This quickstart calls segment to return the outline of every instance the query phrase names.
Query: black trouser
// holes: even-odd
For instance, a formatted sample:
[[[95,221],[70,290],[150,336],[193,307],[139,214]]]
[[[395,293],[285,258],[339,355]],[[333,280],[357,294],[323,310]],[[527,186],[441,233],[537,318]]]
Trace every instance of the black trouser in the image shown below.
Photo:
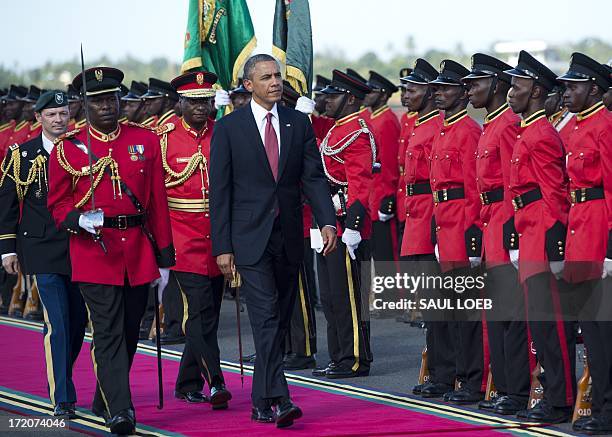
[[[372,235],[370,240],[371,253],[374,260],[379,262],[392,261],[398,259],[397,233],[397,222],[394,216],[393,218],[385,222],[379,221],[372,221]]]
[[[457,358],[456,343],[453,339],[454,335],[450,328],[450,324],[437,310],[422,310],[426,328],[427,366],[429,373],[429,382],[453,385],[456,377],[456,364]],[[418,254],[401,257],[401,261],[409,274],[417,277],[423,274],[427,276],[440,276],[440,269],[434,254]],[[437,296],[437,291],[423,288],[416,291],[416,295],[406,296],[412,299],[431,298]]]
[[[164,334],[171,337],[180,337],[185,335],[182,326],[184,318],[184,310],[183,299],[177,283],[175,280],[170,280],[168,285],[163,294],[162,298],[162,302],[164,310]]]
[[[181,360],[175,388],[178,392],[185,393],[203,390],[204,380],[211,386],[224,382],[220,364],[220,353],[217,338],[217,334],[223,289],[223,276],[210,277],[193,273],[172,271],[170,282],[175,282],[180,291],[187,314],[183,322],[184,333],[186,337],[186,341]]]
[[[289,396],[288,386],[283,372],[282,346],[287,333],[295,301],[299,265],[291,263],[287,257],[282,234],[277,219],[262,257],[254,265],[236,265],[242,279],[241,291],[245,295],[250,322],[253,333],[256,355],[251,398],[254,405],[262,409]]]
[[[13,275],[6,273],[0,266],[0,293],[2,301],[2,305],[9,309],[12,297],[13,289],[16,284],[18,279],[18,275]]]
[[[523,291],[518,282],[518,272],[511,264],[504,264],[487,269],[486,284],[486,297],[492,299],[492,310],[486,312],[491,368],[495,388],[500,395],[507,395],[520,401],[525,401],[529,397],[530,389],[529,345],[527,339],[527,328],[524,295]]]
[[[603,280],[588,281],[573,285],[573,290],[582,298],[584,303],[591,307],[597,307],[601,310],[590,314],[594,316],[580,322],[586,350],[587,360],[592,380],[592,415],[607,421],[612,420],[612,318],[610,313],[612,309],[612,298],[610,294],[612,290],[612,278],[608,277]]]
[[[107,410],[112,417],[122,410],[133,407],[131,400],[129,381],[129,373],[137,347],[139,335],[140,323],[145,310],[149,288],[149,284],[134,287],[130,287],[127,283],[123,286],[117,286],[98,284],[83,283],[79,284],[89,315],[92,326],[93,340],[91,344],[92,354],[96,376],[98,382],[93,402],[93,410],[100,412]]]
[[[330,359],[355,371],[368,369],[373,358],[370,349],[370,330],[368,318],[368,297],[370,285],[370,281],[362,281],[361,269],[367,269],[365,273],[369,273],[370,266],[369,261],[370,257],[368,240],[363,240],[356,251],[356,261],[351,260],[345,244],[340,241],[336,250],[324,257],[317,253],[317,262],[322,303],[327,325],[327,334],[328,348]]]
[[[454,320],[449,323],[451,337],[457,342],[456,351],[456,375],[462,386],[477,392],[483,391],[484,377],[484,358],[481,310],[458,310],[452,314]],[[448,297],[468,299],[480,297],[478,289],[466,290],[459,294],[454,291],[442,294]],[[454,269],[444,274],[447,276],[462,277],[474,276],[479,271],[467,267]]]
[[[304,260],[300,268],[298,282],[298,289],[289,329],[289,334],[286,339],[285,344],[285,352],[297,354],[295,355],[309,357],[317,352],[316,339],[316,320],[314,311],[314,307],[316,303],[316,291],[313,250],[311,248],[310,238],[304,238]]]
[[[537,353],[537,358],[544,371],[544,376],[541,380],[544,391],[544,397],[552,406],[559,407],[573,406],[576,392],[575,367],[575,353],[576,346],[574,328],[574,322],[564,321],[561,316],[558,282],[551,273],[545,272],[531,276],[526,280],[529,326],[531,334]]]

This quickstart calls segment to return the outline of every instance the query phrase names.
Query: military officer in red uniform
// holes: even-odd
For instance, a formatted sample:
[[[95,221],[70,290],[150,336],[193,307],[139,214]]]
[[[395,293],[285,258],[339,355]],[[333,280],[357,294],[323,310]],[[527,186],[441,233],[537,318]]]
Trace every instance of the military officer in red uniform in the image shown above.
[[[396,212],[398,223],[398,242],[399,252],[401,252],[401,245],[406,217],[405,202],[404,203],[405,193],[405,186],[404,177],[405,175],[404,166],[406,146],[411,135],[414,124],[417,118],[415,112],[408,110],[401,115],[399,120],[400,126],[398,153],[397,157],[399,174],[396,195]],[[401,95],[400,99],[403,107],[407,107],[405,100],[406,90],[405,83],[400,80],[399,88]],[[412,72],[412,68],[402,68],[400,71],[400,79],[407,76]]]
[[[606,91],[602,99],[603,102],[606,107],[609,111],[612,110],[612,86],[610,86]],[[602,64],[604,68],[605,68],[609,75],[610,79],[612,79],[612,66],[607,64]]]
[[[369,343],[369,328],[367,318],[369,285],[360,283],[360,263],[354,261],[364,261],[370,258],[368,244],[371,234],[371,220],[369,212],[369,194],[371,189],[373,165],[376,159],[376,146],[368,124],[360,115],[360,108],[364,97],[371,90],[364,83],[338,70],[334,70],[331,84],[322,91],[327,95],[326,115],[337,120],[320,146],[323,168],[330,185],[330,190],[338,216],[337,229],[342,238],[337,251],[325,256],[317,256],[322,303],[327,323],[328,348],[331,361],[326,367],[314,370],[313,374],[330,378],[344,378],[368,375],[372,358]]]
[[[607,434],[612,432],[612,344],[609,340],[612,336],[611,300],[609,296],[612,271],[612,248],[608,241],[612,227],[612,116],[603,105],[602,97],[612,84],[606,69],[595,60],[581,53],[573,53],[568,71],[558,79],[565,85],[564,102],[570,111],[577,114],[574,128],[566,145],[567,168],[572,206],[569,212],[564,275],[567,281],[571,283],[573,293],[586,304],[578,315],[586,348],[592,383],[592,401],[591,416],[574,422],[573,430],[590,434]]]
[[[160,138],[162,164],[166,173],[166,184],[174,244],[176,249],[176,264],[172,269],[170,281],[176,282],[185,306],[183,324],[186,340],[175,388],[175,396],[192,403],[205,402],[207,398],[201,392],[205,380],[210,388],[210,402],[214,410],[227,408],[231,395],[225,387],[223,375],[220,366],[220,354],[217,339],[217,332],[223,289],[223,277],[211,252],[208,194],[209,185],[208,166],[212,133],[214,122],[210,117],[214,110],[212,100],[216,91],[211,87],[218,81],[215,74],[199,71],[184,74],[174,79],[171,83],[180,97],[179,102],[182,112],[177,125],[170,123],[158,128]]]
[[[529,351],[528,347],[523,292],[519,285],[517,273],[510,261],[508,250],[515,249],[517,245],[504,245],[503,230],[508,227],[513,227],[513,208],[508,191],[510,176],[510,162],[520,119],[509,107],[506,100],[511,78],[504,71],[512,68],[497,58],[477,52],[472,58],[472,72],[462,80],[467,84],[469,100],[474,108],[486,108],[487,114],[484,121],[483,132],[479,139],[476,160],[476,179],[481,202],[480,217],[483,224],[482,257],[486,266],[486,295],[493,300],[493,310],[487,313],[487,330],[493,379],[498,396],[490,400],[480,401],[479,408],[502,414],[512,415],[526,408],[530,389]],[[519,239],[515,237],[508,241],[514,243]]]
[[[21,99],[27,92],[27,90],[19,86],[11,85],[7,94],[1,97],[4,104],[4,115],[6,122],[0,126],[0,156],[5,156],[9,146],[16,144],[13,140],[14,134],[22,114],[22,110],[24,103]]]
[[[59,138],[49,164],[49,184],[48,207],[57,225],[71,233],[70,254],[72,266],[72,281],[78,282],[88,310],[93,335],[92,354],[98,385],[92,409],[95,414],[105,417],[112,433],[131,434],[135,428],[135,419],[129,384],[129,371],[137,346],[139,326],[145,307],[150,283],[157,281],[162,291],[167,282],[168,270],[175,262],[167,199],[158,137],[148,129],[119,124],[119,91],[123,73],[119,70],[107,67],[94,67],[74,78],[73,86],[86,95],[89,115],[89,133],[85,130],[73,131]],[[88,165],[88,135],[91,142],[90,148],[93,166]],[[92,188],[89,172],[94,173]]]
[[[78,128],[82,128],[86,123],[82,101],[81,97],[77,90],[75,90],[71,83],[67,88],[67,93],[69,101],[69,105],[70,119],[68,127],[68,132]]]
[[[372,110],[369,122],[376,139],[378,160],[380,164],[380,170],[373,175],[373,183],[370,198],[370,215],[372,222],[371,252],[375,261],[393,261],[398,259],[397,240],[396,200],[395,193],[399,176],[399,170],[397,164],[400,128],[399,120],[388,105],[388,100],[399,89],[391,81],[374,71],[370,71],[367,84],[372,90],[365,98],[364,105]]]
[[[435,106],[433,92],[428,83],[436,79],[439,72],[425,60],[419,57],[410,73],[401,79],[404,88],[402,102],[407,109],[416,114],[412,129],[406,140],[403,167],[405,171],[402,179],[404,199],[397,204],[404,203],[405,213],[405,225],[401,248],[401,260],[410,273],[416,276],[423,274],[440,274],[434,253],[434,246],[431,240],[431,223],[433,212],[433,201],[429,177],[431,148],[434,140],[439,134],[442,124],[442,117]],[[426,325],[427,364],[430,378],[426,383],[415,386],[412,392],[430,398],[440,397],[452,389],[456,372],[452,336],[447,322],[430,318],[426,311],[423,315]]]
[[[149,83],[147,92],[140,97],[145,101],[144,110],[148,117],[142,123],[148,126],[161,126],[171,118],[175,113],[174,108],[178,100],[178,96],[172,87],[170,83],[154,78],[149,78]]]
[[[511,159],[509,190],[515,212],[514,221],[519,244],[518,253],[519,279],[526,289],[529,327],[537,353],[538,360],[544,370],[545,377],[542,381],[544,392],[544,399],[531,409],[519,411],[518,417],[533,421],[556,423],[567,421],[571,416],[575,395],[575,336],[571,323],[563,320],[560,313],[558,285],[554,275],[559,275],[562,269],[567,219],[569,207],[563,145],[558,134],[546,117],[544,107],[545,100],[556,84],[556,75],[527,52],[520,51],[517,68],[506,71],[512,78],[508,101],[511,109],[522,117]],[[510,260],[516,261],[517,251],[510,251]]]
[[[480,203],[476,181],[476,150],[482,128],[467,114],[467,91],[461,79],[469,74],[469,70],[452,60],[444,60],[441,64],[440,75],[429,84],[434,86],[434,98],[437,108],[444,111],[444,120],[442,128],[433,143],[430,156],[431,162],[430,181],[434,202],[433,236],[436,242],[435,250],[443,273],[450,276],[467,276],[472,274],[471,268],[480,264],[482,230],[480,219]],[[461,383],[461,388],[445,395],[445,400],[461,404],[481,401],[486,383],[486,371],[487,365],[484,361],[482,326],[479,313],[468,313],[464,311],[452,313],[451,329],[456,328],[458,343],[456,347],[457,359],[457,378]],[[464,297],[475,295],[475,290],[463,292]]]
[[[553,90],[549,93],[545,103],[545,107],[546,115],[553,126],[559,133],[563,142],[564,146],[568,143],[570,135],[575,125],[575,116],[565,105],[563,101],[564,86],[558,83]]]
[[[332,82],[329,79],[320,75],[316,75],[316,81],[315,86],[313,89],[315,105],[314,111],[311,115],[311,121],[318,143],[322,142],[327,133],[334,123],[333,119],[325,115],[326,95],[321,91]]]
[[[14,144],[21,144],[40,134],[41,130],[41,124],[35,120],[34,107],[42,91],[38,87],[31,85],[26,95],[20,99],[23,103],[22,109],[21,122],[16,126],[14,135],[11,141]]]
[[[122,112],[127,122],[141,123],[147,117],[144,111],[144,103],[142,97],[147,91],[146,85],[137,81],[132,81],[130,88],[127,94],[121,97],[121,99],[124,104]]]

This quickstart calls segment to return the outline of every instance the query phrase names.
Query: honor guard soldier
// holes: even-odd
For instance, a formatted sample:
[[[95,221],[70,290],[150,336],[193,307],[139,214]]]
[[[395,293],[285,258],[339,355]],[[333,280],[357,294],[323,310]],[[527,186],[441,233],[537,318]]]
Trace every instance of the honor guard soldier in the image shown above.
[[[353,69],[347,67],[346,74],[349,76],[358,81],[370,89],[366,94],[366,96],[371,92],[371,88],[367,84],[367,79],[362,76],[356,71]],[[359,112],[360,117],[365,120],[368,124],[372,113],[371,109],[362,102]],[[364,99],[365,101],[365,96]]]
[[[320,75],[316,75],[316,81],[313,89],[315,105],[314,111],[311,115],[311,120],[317,141],[320,144],[329,130],[334,125],[334,120],[325,114],[326,100],[326,95],[321,91],[331,83],[329,79]]]
[[[126,119],[126,122],[142,123],[146,117],[146,113],[144,111],[144,103],[142,97],[147,91],[146,84],[136,81],[132,81],[130,88],[127,94],[121,97],[121,101],[124,103],[123,110],[123,114]]]
[[[207,398],[201,392],[205,380],[210,388],[210,402],[213,410],[226,409],[232,394],[226,390],[220,364],[220,354],[217,339],[217,331],[223,291],[223,277],[211,252],[209,205],[208,201],[210,144],[214,123],[211,117],[214,110],[212,100],[216,92],[212,87],[218,79],[213,73],[199,71],[183,74],[170,83],[178,94],[182,115],[177,125],[170,123],[159,127],[157,131],[160,136],[162,164],[166,175],[166,188],[177,261],[172,270],[170,282],[177,286],[184,305],[183,329],[186,336],[186,340],[175,388],[175,396],[191,403],[206,402]]]
[[[55,416],[75,418],[76,391],[72,379],[72,367],[79,354],[83,341],[87,319],[84,303],[77,285],[70,280],[70,272],[67,234],[57,228],[47,208],[48,178],[48,160],[54,149],[53,141],[60,135],[65,133],[69,118],[67,95],[58,90],[43,93],[39,98],[34,109],[38,122],[42,124],[42,134],[20,145],[11,145],[2,165],[3,172],[0,178],[0,202],[3,206],[0,210],[0,251],[4,268],[10,274],[36,275],[36,282],[44,308],[45,323],[43,331],[49,393]]]
[[[370,213],[372,224],[371,251],[374,261],[397,261],[399,256],[397,248],[398,247],[396,211],[396,190],[399,173],[397,162],[400,128],[399,120],[388,105],[388,100],[399,89],[392,82],[374,71],[369,71],[368,86],[373,90],[365,96],[364,105],[370,108],[372,112],[369,123],[376,139],[378,162],[380,162],[380,170],[373,175],[373,183],[370,198]]]
[[[603,102],[606,107],[609,111],[612,111],[612,86],[610,86],[606,91],[602,99]],[[604,68],[605,68],[609,75],[609,77],[612,81],[612,66],[606,64],[602,64]]]
[[[20,119],[24,102],[19,99],[28,92],[22,87],[11,85],[7,94],[1,97],[4,107],[4,114],[5,122],[0,128],[0,156],[5,156],[9,146],[15,143],[12,139],[18,120]]]
[[[40,123],[36,121],[34,109],[37,101],[41,94],[41,91],[37,86],[31,85],[26,95],[21,99],[24,103],[22,109],[22,122],[18,124],[26,123],[20,130],[16,128],[13,140],[14,143],[20,144],[25,142],[40,134]]]
[[[58,138],[49,166],[49,190],[48,205],[56,224],[70,233],[70,255],[72,266],[72,281],[79,282],[92,326],[92,356],[98,384],[92,410],[97,415],[105,417],[112,433],[129,435],[135,431],[135,418],[129,383],[129,372],[137,347],[140,320],[144,312],[150,283],[161,278],[167,283],[168,271],[175,261],[165,184],[158,137],[147,129],[119,123],[119,86],[124,74],[119,70],[107,67],[94,67],[80,74],[73,81],[74,87],[86,96],[89,118],[88,132],[84,129],[70,132]],[[95,162],[90,167],[89,158]],[[163,280],[159,287],[164,290]]]
[[[491,56],[478,53],[472,56],[472,71],[462,79],[468,88],[468,98],[475,109],[485,108],[487,112],[476,155],[476,179],[481,202],[480,217],[483,224],[482,257],[486,266],[486,295],[493,300],[493,309],[487,313],[487,330],[493,381],[498,397],[480,402],[479,408],[506,415],[513,415],[526,408],[530,390],[529,354],[523,292],[519,284],[516,270],[511,263],[508,251],[519,247],[516,235],[507,242],[516,244],[504,245],[503,229],[513,226],[514,213],[509,192],[510,162],[519,127],[520,118],[507,106],[506,98],[510,85],[511,77],[504,72],[512,67]]]
[[[70,119],[68,126],[68,132],[75,129],[79,129],[85,126],[86,122],[84,114],[84,110],[81,97],[78,91],[73,88],[72,84],[69,84],[67,88],[67,93],[69,105]]]
[[[402,102],[408,111],[416,113],[412,129],[406,140],[404,165],[405,175],[403,179],[404,189],[405,226],[401,248],[401,259],[413,275],[428,274],[439,274],[434,253],[434,246],[431,240],[431,224],[433,212],[433,201],[430,183],[430,158],[433,142],[439,134],[442,124],[442,118],[434,103],[433,89],[427,84],[437,78],[439,72],[425,60],[419,58],[408,75],[401,79],[404,88]],[[423,313],[426,324],[426,338],[428,365],[430,379],[426,384],[414,386],[413,393],[430,398],[441,397],[452,389],[455,377],[454,346],[451,341],[452,334],[449,330],[449,323],[439,320],[431,320],[428,313]]]
[[[150,78],[147,92],[140,97],[145,101],[145,111],[148,117],[143,123],[145,126],[161,126],[171,118],[175,113],[174,108],[178,100],[178,96],[172,87],[170,83],[154,78]]]
[[[571,113],[564,104],[563,100],[564,88],[561,84],[557,84],[553,90],[549,93],[545,103],[545,112],[550,122],[559,133],[565,147],[569,140],[569,136],[573,130],[575,123],[575,114]]]
[[[537,351],[537,359],[544,370],[545,378],[541,380],[545,396],[535,407],[518,412],[518,417],[537,422],[560,423],[570,419],[576,391],[575,372],[575,336],[572,323],[563,320],[558,307],[552,302],[558,302],[559,296],[555,275],[561,274],[567,219],[569,207],[564,160],[563,145],[559,135],[546,118],[544,104],[548,94],[556,86],[556,75],[527,52],[521,50],[516,68],[505,71],[512,76],[511,88],[507,98],[513,112],[523,115],[513,150],[509,183],[512,202],[515,211],[514,222],[515,227],[519,245],[518,252],[519,279],[526,289],[528,321],[531,335]],[[511,260],[516,261],[517,250],[509,252]]]
[[[239,80],[239,85],[230,92],[230,98],[233,110],[238,109],[249,104],[251,99],[251,93],[246,89],[242,83],[242,79]]]
[[[321,91],[327,95],[326,115],[337,120],[320,146],[324,172],[328,179],[338,218],[337,226],[338,234],[342,236],[342,244],[338,244],[338,250],[324,257],[317,255],[322,304],[328,326],[328,348],[331,361],[325,368],[314,370],[313,374],[330,378],[343,378],[369,375],[372,358],[369,343],[369,328],[367,318],[369,284],[361,284],[360,263],[370,258],[368,241],[371,235],[371,221],[369,211],[369,195],[371,188],[373,167],[376,160],[376,147],[372,133],[367,123],[359,114],[363,99],[371,89],[362,82],[338,70],[334,70],[331,84]]]
[[[401,245],[404,229],[406,216],[405,203],[405,184],[404,180],[405,174],[404,164],[406,147],[416,120],[416,113],[409,110],[401,115],[400,120],[400,130],[398,150],[398,167],[399,175],[396,196],[396,205],[398,225],[398,243],[399,251],[401,254]],[[400,80],[399,88],[401,95],[400,99],[403,107],[407,107],[405,100],[406,90],[405,83]],[[412,68],[402,68],[400,71],[400,79],[408,76],[412,72]]]
[[[569,70],[557,79],[565,85],[563,99],[569,110],[576,115],[575,125],[566,145],[567,167],[571,200],[568,223],[569,231],[565,248],[565,260],[564,277],[572,286],[573,294],[586,304],[578,315],[586,349],[592,384],[592,399],[591,416],[575,421],[573,427],[575,431],[590,434],[608,434],[612,432],[612,357],[612,344],[609,340],[612,336],[612,301],[609,296],[612,271],[612,247],[610,238],[612,227],[612,116],[602,103],[602,97],[612,84],[609,74],[600,63],[581,53],[574,53],[571,58]]]
[[[480,201],[476,184],[476,150],[482,128],[467,114],[467,91],[461,80],[470,71],[453,60],[444,60],[441,64],[439,76],[429,84],[434,86],[434,98],[437,108],[444,111],[444,120],[442,128],[432,145],[430,181],[434,201],[432,234],[435,238],[435,249],[443,274],[450,276],[470,276],[472,269],[480,264],[482,230],[480,219]],[[445,400],[458,404],[473,403],[482,400],[486,382],[486,369],[488,365],[484,361],[481,314],[464,311],[452,313],[455,320],[450,325],[456,327],[458,343],[457,348],[457,377],[460,382],[460,388],[445,395]],[[474,293],[466,290],[461,297],[466,297]]]

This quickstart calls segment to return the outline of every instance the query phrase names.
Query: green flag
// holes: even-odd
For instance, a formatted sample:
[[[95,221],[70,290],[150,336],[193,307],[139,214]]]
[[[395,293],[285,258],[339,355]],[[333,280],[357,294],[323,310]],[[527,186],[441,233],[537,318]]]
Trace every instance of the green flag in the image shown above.
[[[236,85],[240,71],[256,44],[253,25],[246,2],[246,0],[189,0],[189,6],[183,63],[181,72],[202,68],[217,75],[221,86],[227,90]]]
[[[276,0],[276,4],[273,29],[273,43],[272,52],[274,56],[278,58],[285,69],[285,75],[288,82],[302,95],[310,96],[312,87],[313,65],[313,56],[311,22],[308,0]]]

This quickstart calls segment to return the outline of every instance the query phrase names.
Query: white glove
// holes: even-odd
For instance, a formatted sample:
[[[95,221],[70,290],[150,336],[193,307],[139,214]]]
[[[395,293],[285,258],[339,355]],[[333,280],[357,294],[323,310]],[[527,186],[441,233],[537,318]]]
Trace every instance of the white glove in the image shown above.
[[[350,229],[344,229],[342,236],[342,242],[346,245],[349,252],[349,256],[354,260],[356,259],[355,253],[354,253],[357,248],[362,240],[360,232]]]
[[[603,265],[602,279],[604,279],[608,276],[612,277],[612,259],[608,258],[605,258]]]
[[[513,266],[518,270],[519,268],[519,250],[509,250],[509,254],[510,260]]]
[[[312,113],[314,110],[315,106],[315,102],[307,97],[303,96],[302,96],[298,98],[295,109],[296,110],[303,113],[308,115]]]
[[[551,261],[550,263],[549,261],[550,269],[551,271],[556,278],[559,279],[561,278],[561,274],[563,270],[564,266],[564,261]]]
[[[469,257],[471,268],[475,268],[481,265],[482,260],[481,257]]]
[[[79,226],[87,232],[96,235],[96,228],[102,227],[104,222],[104,215],[102,209],[98,209],[94,211],[89,211],[82,213],[79,217]]]
[[[154,288],[157,287],[158,299],[160,303],[161,303],[164,290],[169,282],[169,276],[170,270],[167,268],[159,268],[160,277],[156,279],[150,283],[150,288]]]
[[[339,196],[338,194],[334,194],[336,195],[332,196],[332,201],[336,212],[340,211],[341,209],[341,205],[340,201]]]
[[[440,257],[438,244],[435,244],[434,251],[435,256],[437,261],[440,262]]]
[[[378,213],[379,221],[383,222],[387,222],[388,221],[394,217],[394,214],[387,214],[383,213],[380,211],[378,211]]]
[[[218,109],[221,107],[226,106],[231,104],[231,100],[228,92],[222,89],[218,89],[216,92],[215,97],[215,108]]]

